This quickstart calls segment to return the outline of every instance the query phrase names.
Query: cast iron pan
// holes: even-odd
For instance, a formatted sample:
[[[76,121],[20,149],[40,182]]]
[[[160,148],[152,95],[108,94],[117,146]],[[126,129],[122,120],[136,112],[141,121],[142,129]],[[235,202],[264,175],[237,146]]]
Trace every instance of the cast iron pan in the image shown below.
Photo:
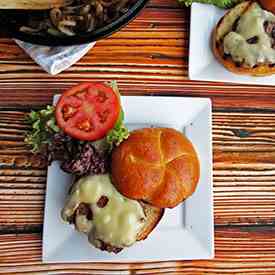
[[[67,46],[87,43],[95,41],[108,36],[117,31],[134,19],[143,8],[149,0],[137,0],[137,2],[123,15],[107,25],[96,30],[92,32],[70,36],[59,37],[53,36],[47,34],[43,35],[35,35],[26,33],[19,31],[20,26],[25,25],[24,22],[26,22],[30,15],[25,12],[13,11],[15,10],[3,11],[5,10],[0,11],[0,37],[6,37],[18,39],[23,41],[28,42],[35,44],[50,46]]]

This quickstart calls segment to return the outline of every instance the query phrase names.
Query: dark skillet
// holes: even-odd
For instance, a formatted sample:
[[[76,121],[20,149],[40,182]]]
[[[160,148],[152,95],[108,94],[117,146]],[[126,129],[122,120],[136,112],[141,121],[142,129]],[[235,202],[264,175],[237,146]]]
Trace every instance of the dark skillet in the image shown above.
[[[148,1],[149,0],[137,0],[129,10],[123,15],[107,25],[96,30],[92,32],[82,34],[78,34],[74,36],[65,36],[59,37],[53,36],[46,34],[44,35],[30,34],[19,31],[19,28],[23,25],[25,25],[30,15],[26,12],[10,11],[0,11],[0,37],[4,37],[15,38],[23,41],[28,42],[35,44],[50,46],[65,46],[81,44],[92,42],[106,37],[119,30],[126,25],[137,16],[140,11],[141,11]],[[39,15],[39,12],[33,12],[34,16]]]

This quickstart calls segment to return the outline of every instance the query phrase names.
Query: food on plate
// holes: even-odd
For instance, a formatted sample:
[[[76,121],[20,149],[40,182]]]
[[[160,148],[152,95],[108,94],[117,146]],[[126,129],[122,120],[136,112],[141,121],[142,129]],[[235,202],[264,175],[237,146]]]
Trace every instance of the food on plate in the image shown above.
[[[76,230],[86,234],[90,243],[100,250],[117,253],[139,241],[146,239],[162,218],[165,208],[173,208],[190,196],[195,191],[199,178],[200,170],[198,157],[192,143],[180,132],[171,128],[147,128],[136,130],[130,133],[124,123],[124,115],[120,101],[120,97],[116,83],[87,83],[73,87],[64,93],[58,100],[56,106],[49,106],[45,109],[31,112],[27,117],[31,128],[26,135],[26,141],[31,147],[32,151],[46,157],[49,164],[54,160],[59,160],[61,169],[73,176],[71,187],[60,216],[64,221],[74,225]]]
[[[260,4],[264,7],[263,8],[272,12],[275,13],[275,0],[259,0]]]
[[[137,241],[144,240],[157,225],[164,213],[164,208],[172,208],[179,204],[195,191],[199,177],[199,160],[191,142],[179,132],[170,128],[145,128],[131,132],[128,138],[114,148],[111,153],[110,164],[104,173],[88,175],[81,177],[73,184],[62,212],[62,217],[64,221],[74,224],[77,230],[88,235],[89,242],[99,249],[117,253],[124,248],[132,245]],[[88,160],[85,158],[84,163]]]
[[[80,232],[87,234],[89,242],[99,249],[116,253],[120,252],[123,248],[131,246],[137,241],[144,240],[148,236],[158,223],[163,215],[164,210],[139,201],[129,199],[120,194],[114,187],[108,174],[89,176],[83,177],[76,182],[72,187],[62,212],[62,217],[64,221],[74,224],[76,229]]]
[[[62,94],[56,105],[56,119],[59,127],[70,136],[77,139],[91,141],[99,139],[105,136],[108,131],[114,127],[119,116],[120,110],[120,105],[119,98],[110,86],[100,83],[85,83],[71,89]]]
[[[64,7],[56,8],[29,14],[29,18],[25,25],[20,28],[21,31],[37,35],[44,35],[46,34],[56,36],[73,36],[79,34],[83,34],[94,31],[107,25],[118,18],[122,16],[135,4],[136,0],[65,0],[66,4]]]
[[[115,147],[113,146],[118,146],[123,140],[128,138],[129,134],[128,130],[124,124],[124,114],[122,110],[121,109],[119,117],[115,125],[112,130],[109,131],[106,137],[107,142],[109,145],[109,151],[110,151]]]
[[[200,170],[198,157],[192,144],[186,137],[176,130],[169,128],[146,128],[133,131],[127,139],[114,149],[112,155],[111,170],[112,180],[117,190],[125,196],[132,199],[141,200],[157,207],[164,208],[173,208],[184,200],[194,192],[198,183]]]
[[[259,4],[253,1],[245,1],[232,9],[223,16],[216,27],[213,34],[213,50],[216,57],[228,70],[238,74],[245,74],[257,76],[263,76],[270,75],[275,73],[275,15],[269,11],[263,10]]]
[[[54,160],[60,160],[62,169],[67,172],[79,176],[91,174],[105,173],[108,165],[107,160],[110,151],[121,142],[128,137],[129,133],[123,122],[124,118],[123,110],[120,104],[120,97],[116,83],[112,82],[107,84],[99,83],[94,84],[88,83],[71,89],[64,93],[66,96],[60,98],[59,104],[59,113],[54,106],[49,106],[45,109],[31,112],[27,115],[27,122],[30,126],[30,130],[27,132],[25,140],[33,152],[48,160],[49,165]],[[93,126],[93,128],[86,132],[76,131],[74,127],[79,125],[76,122],[79,116],[89,119],[94,115],[94,110],[101,111],[111,110],[108,116],[110,116],[109,120],[101,123],[99,119]],[[68,118],[69,114],[69,107],[72,103],[75,104],[83,103],[80,97],[89,97],[89,100],[85,101],[85,106],[79,105],[77,111],[72,109],[76,117],[71,124],[71,129],[68,129],[68,119],[64,122],[64,115]],[[98,139],[92,142],[81,139],[88,137],[95,137]],[[80,99],[74,100],[71,94],[77,91]],[[95,93],[95,88],[104,99],[97,101],[99,99]],[[95,121],[100,117],[100,113],[95,115]],[[61,122],[59,127],[57,120]],[[90,93],[86,93],[89,89]],[[63,113],[64,107],[66,111]],[[63,128],[68,131],[66,133]],[[65,107],[67,103],[68,107]]]
[[[70,156],[63,160],[61,166],[62,170],[68,173],[75,175],[79,177],[80,176],[92,174],[102,174],[107,172],[109,164],[108,161],[108,156],[105,151],[101,150],[95,145],[87,142],[79,144],[77,148],[71,152]]]
[[[44,148],[50,143],[51,137],[60,131],[60,130],[56,123],[55,115],[55,108],[52,106],[48,106],[44,109],[30,112],[27,116],[26,119],[27,124],[29,124],[31,128],[26,135],[25,142],[31,146],[31,152],[36,153],[39,151],[44,151]]]
[[[181,3],[186,4],[184,5],[188,6],[195,2],[199,3],[210,4],[214,5],[221,8],[228,8],[232,7],[238,3],[244,1],[242,0],[177,0]]]

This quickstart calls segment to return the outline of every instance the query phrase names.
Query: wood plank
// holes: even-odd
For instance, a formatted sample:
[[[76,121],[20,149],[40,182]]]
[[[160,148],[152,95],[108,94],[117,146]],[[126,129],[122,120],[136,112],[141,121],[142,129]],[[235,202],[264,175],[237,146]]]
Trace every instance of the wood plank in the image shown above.
[[[162,76],[163,79],[155,79],[153,75],[148,79],[134,80],[127,78],[131,75],[126,72],[118,77],[109,76],[104,73],[95,72],[93,78],[85,77],[74,73],[74,77],[69,77],[68,79],[45,81],[41,78],[39,83],[34,81],[31,75],[29,80],[21,81],[17,83],[10,83],[14,80],[9,80],[9,82],[1,81],[0,93],[1,95],[0,107],[26,107],[31,108],[52,103],[52,96],[57,93],[61,93],[65,90],[80,82],[91,81],[105,81],[118,80],[120,90],[123,95],[157,95],[207,97],[212,99],[213,108],[229,108],[237,110],[246,108],[251,110],[258,109],[274,110],[275,106],[275,87],[254,86],[226,85],[219,83],[193,82],[188,80],[184,81],[175,81],[165,80],[165,76]]]
[[[172,46],[171,53],[172,54],[176,47],[182,48],[182,46],[188,47],[189,12],[189,9],[176,9],[147,7],[149,8],[144,9],[140,15],[126,27],[106,39],[98,41],[96,46],[82,59],[80,64],[84,64],[91,59],[99,64],[102,62],[102,55],[108,55],[103,61],[111,57],[119,63],[121,58],[127,65],[127,57],[131,59],[132,55],[129,50],[133,52],[137,51],[141,54],[139,56],[135,56],[135,60],[138,61],[140,57],[149,57],[154,52],[153,49],[159,49],[167,53],[166,48],[158,48],[159,45]],[[9,39],[0,39],[1,50],[0,51],[1,62],[0,71],[12,70],[13,65],[20,64],[25,66],[18,67],[18,72],[24,68],[28,71],[34,63],[24,51],[17,46],[15,42]],[[118,47],[111,51],[106,48],[107,44],[109,46],[121,46],[122,48],[120,52]],[[139,47],[137,46],[144,45],[151,46],[148,52],[148,48]],[[47,73],[43,74],[45,78],[52,78]],[[42,72],[43,71],[36,66],[37,70],[32,73],[36,74],[38,70]],[[147,59],[148,63],[152,63],[153,60]],[[1,77],[2,78],[9,77],[8,74]],[[184,53],[181,49],[180,54]],[[136,62],[134,64],[139,64],[140,62]],[[126,47],[128,51],[124,51]],[[116,55],[116,53],[120,53],[120,55]]]
[[[52,95],[58,89],[62,90],[76,83],[89,80],[118,80],[122,94],[162,94],[190,96],[206,96],[211,97],[216,108],[228,107],[233,108],[258,108],[275,109],[275,87],[235,85],[216,83],[197,82],[188,80],[189,8],[178,8],[176,1],[168,0],[154,0],[148,6],[138,17],[125,28],[106,39],[99,41],[96,46],[75,65],[69,69],[55,77],[49,75],[36,65],[11,39],[0,39],[0,77],[1,85],[0,89],[2,106],[29,106],[49,103]]]
[[[178,261],[145,263],[139,264],[133,263],[117,264],[112,263],[106,264],[98,263],[44,264],[41,263],[41,236],[37,234],[4,235],[0,236],[0,274],[65,274],[102,274],[106,275],[123,274],[184,274],[250,274],[275,274],[275,227],[268,227],[246,228],[238,227],[233,229],[227,228],[216,228],[215,233],[215,256],[214,260],[186,261]]]
[[[179,7],[183,8],[185,7],[177,2],[179,1],[163,0],[152,0],[146,5],[149,6],[157,7],[162,8],[162,7],[175,8],[179,8]]]
[[[240,225],[257,224],[274,224],[275,217],[275,117],[273,112],[240,112],[214,111],[213,118],[214,173],[214,199],[215,225],[221,225],[236,224]],[[23,230],[25,226],[40,228],[43,221],[43,210],[46,178],[45,163],[40,159],[30,154],[24,143],[24,134],[27,129],[24,119],[26,111],[11,111],[3,109],[0,114],[0,229],[5,232],[10,230],[13,225],[15,230]]]
[[[273,113],[266,113],[214,112],[213,119],[213,137],[214,159],[214,186],[215,196],[214,200],[215,220],[215,224],[248,224],[254,221],[257,223],[274,223],[275,217],[275,202],[273,197],[275,189],[275,117]]]

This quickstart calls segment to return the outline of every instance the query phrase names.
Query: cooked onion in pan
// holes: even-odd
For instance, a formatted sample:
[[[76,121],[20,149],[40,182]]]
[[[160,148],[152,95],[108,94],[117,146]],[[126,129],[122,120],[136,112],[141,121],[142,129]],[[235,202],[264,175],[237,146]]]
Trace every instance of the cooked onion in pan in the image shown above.
[[[68,0],[68,5],[66,7],[58,8],[54,8],[48,11],[44,11],[42,16],[35,17],[30,15],[28,23],[19,30],[28,33],[42,35],[46,33],[56,36],[73,36],[80,33],[92,32],[96,29],[108,24],[128,11],[129,7],[137,0]]]

